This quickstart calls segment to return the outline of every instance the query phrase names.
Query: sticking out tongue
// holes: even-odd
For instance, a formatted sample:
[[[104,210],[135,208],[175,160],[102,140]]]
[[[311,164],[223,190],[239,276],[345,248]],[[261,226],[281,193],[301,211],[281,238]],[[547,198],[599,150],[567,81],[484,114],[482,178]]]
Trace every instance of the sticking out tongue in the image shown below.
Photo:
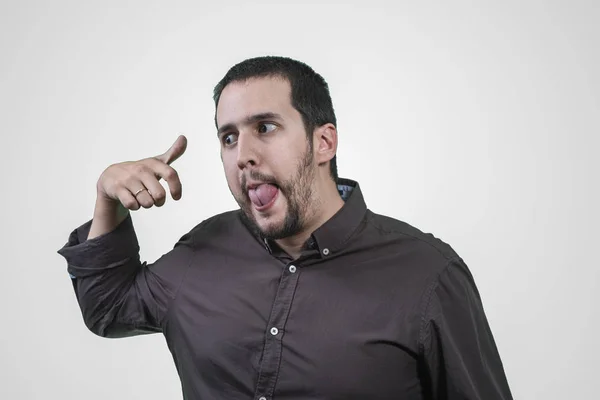
[[[254,205],[258,207],[265,205],[271,202],[275,196],[278,190],[276,186],[269,184],[261,184],[254,189],[250,189],[248,193],[251,200]]]

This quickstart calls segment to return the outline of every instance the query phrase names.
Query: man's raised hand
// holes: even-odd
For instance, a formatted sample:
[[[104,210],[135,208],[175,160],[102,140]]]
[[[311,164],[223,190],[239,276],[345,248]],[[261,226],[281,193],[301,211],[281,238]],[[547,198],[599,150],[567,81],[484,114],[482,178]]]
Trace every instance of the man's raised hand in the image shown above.
[[[98,200],[109,202],[120,202],[127,210],[137,210],[141,207],[150,208],[154,205],[158,207],[164,205],[166,198],[165,190],[159,181],[163,178],[168,184],[171,195],[174,200],[180,200],[182,193],[182,186],[177,171],[170,165],[185,152],[187,145],[187,138],[181,134],[174,143],[164,154],[135,161],[130,161],[114,164],[104,170],[97,183]]]

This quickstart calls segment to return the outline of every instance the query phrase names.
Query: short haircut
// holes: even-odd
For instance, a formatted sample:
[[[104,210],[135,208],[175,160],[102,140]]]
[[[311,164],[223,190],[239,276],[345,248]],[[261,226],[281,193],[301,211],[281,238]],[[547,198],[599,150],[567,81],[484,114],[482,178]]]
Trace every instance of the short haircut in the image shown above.
[[[312,150],[312,135],[315,129],[325,124],[330,123],[337,127],[336,118],[327,82],[309,66],[299,61],[287,57],[271,56],[265,56],[247,59],[233,66],[215,87],[213,97],[216,109],[223,89],[229,84],[235,82],[245,81],[251,78],[256,78],[276,76],[284,78],[291,84],[291,105],[301,114],[311,150]],[[336,154],[330,161],[330,174],[334,181],[338,180]]]

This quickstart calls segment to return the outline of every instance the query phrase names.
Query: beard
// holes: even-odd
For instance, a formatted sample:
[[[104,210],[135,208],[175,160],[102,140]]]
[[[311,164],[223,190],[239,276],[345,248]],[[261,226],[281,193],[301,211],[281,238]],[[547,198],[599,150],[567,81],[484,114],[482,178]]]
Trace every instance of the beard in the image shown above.
[[[312,184],[315,178],[316,170],[312,156],[312,150],[310,144],[300,160],[293,176],[285,181],[279,182],[273,176],[265,175],[257,171],[248,172],[252,179],[277,185],[281,193],[287,200],[287,211],[282,223],[272,224],[261,228],[252,212],[252,207],[246,186],[246,175],[242,176],[242,197],[233,196],[240,207],[242,219],[246,226],[263,238],[274,240],[296,235],[303,230],[310,209],[311,201],[313,195]]]

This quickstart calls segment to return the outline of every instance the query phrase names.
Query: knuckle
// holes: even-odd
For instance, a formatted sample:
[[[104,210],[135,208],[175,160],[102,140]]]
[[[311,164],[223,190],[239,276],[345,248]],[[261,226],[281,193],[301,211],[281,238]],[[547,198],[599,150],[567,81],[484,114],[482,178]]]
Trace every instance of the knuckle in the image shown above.
[[[174,180],[178,178],[178,174],[176,170],[172,168],[168,168],[165,175],[165,179],[170,180]]]
[[[157,191],[153,191],[152,193],[152,197],[156,200],[161,200],[165,198],[166,196],[166,194],[164,190],[161,190]]]
[[[136,201],[132,200],[125,200],[123,203],[124,207],[128,209],[132,209],[135,210],[138,205]]]

